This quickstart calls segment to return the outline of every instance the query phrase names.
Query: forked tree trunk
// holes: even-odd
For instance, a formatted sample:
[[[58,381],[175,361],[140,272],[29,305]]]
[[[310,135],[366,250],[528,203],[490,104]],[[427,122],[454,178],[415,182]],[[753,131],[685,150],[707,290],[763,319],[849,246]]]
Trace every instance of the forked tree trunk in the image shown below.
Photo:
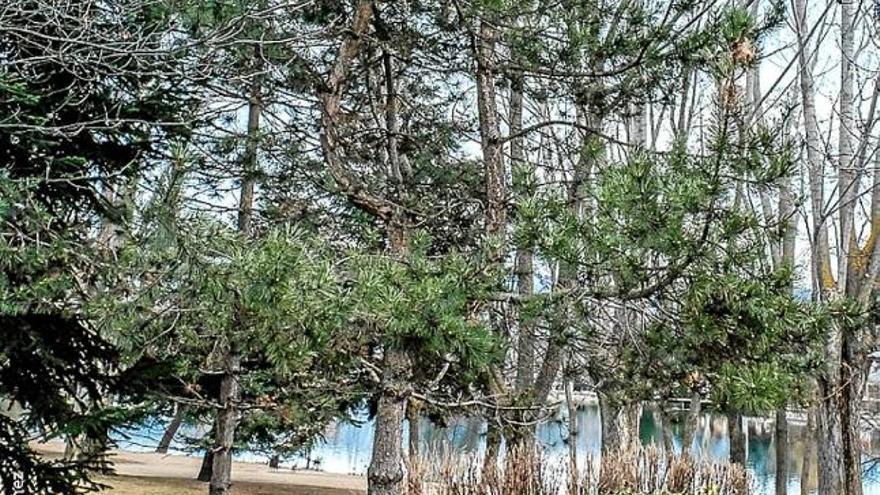
[[[175,406],[175,412],[173,417],[166,429],[157,447],[156,452],[162,454],[167,453],[174,438],[181,425],[188,408],[183,404],[177,403]]]

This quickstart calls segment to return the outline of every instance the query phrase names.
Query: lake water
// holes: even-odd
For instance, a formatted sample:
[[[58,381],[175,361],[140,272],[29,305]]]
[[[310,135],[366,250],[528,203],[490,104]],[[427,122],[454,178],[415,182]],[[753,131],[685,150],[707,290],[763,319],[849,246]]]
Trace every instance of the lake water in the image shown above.
[[[373,438],[373,423],[364,413],[353,422],[330,425],[323,438],[307,456],[289,460],[287,464],[346,474],[366,474]],[[435,456],[450,453],[458,455],[480,455],[484,448],[485,423],[481,419],[462,417],[452,421],[444,427],[439,427],[426,420],[422,420],[423,451]],[[772,431],[773,422],[759,418],[750,418],[746,421],[747,463],[756,484],[755,493],[759,495],[772,494],[775,480],[775,449]],[[727,459],[729,448],[725,418],[708,415],[703,416],[694,440],[694,448],[703,456],[715,459]],[[598,408],[592,404],[579,408],[580,431],[576,441],[581,459],[599,453],[601,436]],[[550,459],[564,459],[568,452],[566,419],[562,410],[560,416],[539,426],[538,439]],[[800,494],[802,463],[805,440],[805,427],[793,421],[789,426],[789,494]],[[127,431],[117,439],[121,448],[140,450],[152,450],[162,433],[163,425],[159,422]],[[868,462],[865,478],[865,495],[880,495],[880,468],[875,469]],[[866,458],[880,458],[880,433],[873,431],[862,435]],[[655,424],[651,415],[646,411],[642,418],[641,429],[642,440],[645,444],[658,441]],[[236,457],[242,460],[266,462],[266,456],[242,451]],[[678,451],[681,447],[681,426],[673,426],[673,442]],[[196,437],[201,432],[191,429],[183,433]],[[815,486],[809,486],[811,492],[815,493]],[[183,448],[177,443],[172,447]],[[814,472],[810,479],[816,480]]]

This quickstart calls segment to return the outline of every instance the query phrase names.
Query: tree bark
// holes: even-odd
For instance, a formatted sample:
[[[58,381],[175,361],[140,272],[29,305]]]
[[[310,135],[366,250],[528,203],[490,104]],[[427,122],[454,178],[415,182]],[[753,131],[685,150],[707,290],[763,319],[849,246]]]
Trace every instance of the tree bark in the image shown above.
[[[641,447],[641,439],[640,435],[641,417],[643,408],[640,402],[630,402],[623,407],[621,416],[622,426],[620,429],[622,433],[622,444],[628,450],[635,451]]]
[[[382,388],[378,400],[372,456],[368,472],[368,495],[403,495],[406,484],[406,474],[403,458],[403,425],[406,412],[407,394],[406,382],[411,366],[409,358],[402,350],[392,348],[387,350],[384,363]]]
[[[570,364],[566,368],[564,375],[564,385],[566,402],[568,414],[568,440],[569,462],[569,493],[573,495],[580,493],[580,479],[578,465],[578,454],[577,450],[579,430],[577,405],[575,403],[573,397],[573,378],[571,373]]]
[[[500,428],[490,420],[487,422],[486,439],[486,449],[483,461],[483,475],[484,479],[495,479],[496,473],[498,466],[500,451],[502,437]]]
[[[529,193],[527,185],[520,181],[530,181],[532,173],[525,161],[523,141],[523,136],[518,136],[522,129],[523,109],[523,75],[515,74],[511,81],[511,96],[509,121],[510,133],[513,137],[510,142],[510,157],[512,173],[514,178],[514,190],[519,195],[525,196]],[[516,375],[515,382],[517,394],[523,394],[534,384],[536,370],[535,359],[534,325],[526,320],[520,315],[518,322]],[[534,290],[534,254],[530,239],[525,244],[517,247],[515,266],[517,282],[517,290],[520,295],[531,296]]]
[[[203,457],[202,462],[197,478],[198,481],[206,482],[210,482],[212,477],[213,457],[213,452],[209,447],[206,451]]]
[[[746,461],[745,437],[742,425],[742,415],[738,412],[727,413],[728,427],[728,432],[730,448],[730,462],[744,466]]]
[[[420,461],[421,431],[421,412],[422,406],[420,402],[415,399],[410,398],[407,404],[407,420],[409,428],[408,447],[408,456],[410,464],[416,463]]]
[[[224,374],[221,380],[219,401],[221,406],[218,412],[216,436],[213,452],[211,480],[209,490],[209,495],[228,495],[231,485],[231,472],[235,430],[238,419],[238,409],[239,389],[238,376],[240,371],[241,357],[234,349],[230,349],[225,357],[224,368]]]
[[[801,495],[811,495],[816,488],[816,479],[813,475],[816,467],[817,436],[816,425],[816,410],[812,407],[807,410],[807,422],[804,431],[804,443],[802,465],[800,479]]]
[[[476,58],[477,64],[476,75],[477,97],[477,105],[485,179],[486,209],[485,208],[486,223],[485,230],[488,237],[502,235],[506,222],[506,203],[504,181],[504,164],[502,158],[502,147],[496,97],[495,70],[495,49],[497,33],[491,23],[481,19],[479,27]]]
[[[164,454],[168,452],[170,445],[181,425],[188,408],[185,404],[176,403],[174,415],[171,421],[167,427],[157,447],[156,452],[162,454]]]
[[[659,401],[651,404],[651,408],[656,426],[657,443],[659,447],[664,453],[671,454],[673,451],[671,426],[669,420],[663,401]]]
[[[776,495],[787,495],[788,475],[788,426],[785,407],[776,411],[775,416],[775,455],[776,459],[775,488]]]
[[[622,447],[621,440],[621,433],[619,429],[620,423],[618,417],[620,414],[620,408],[612,403],[606,396],[600,393],[599,399],[601,426],[602,454],[619,451]]]
[[[690,453],[693,449],[693,445],[700,422],[701,416],[701,397],[699,393],[695,392],[691,397],[690,404],[682,435],[682,454]]]
[[[241,363],[241,355],[236,351],[234,342],[228,342],[223,364],[225,373],[221,379],[218,416],[211,479],[209,491],[210,495],[228,495],[231,484],[232,457],[238,416],[238,403],[240,395],[239,378]],[[246,147],[243,162],[238,214],[238,223],[239,233],[245,237],[252,235],[253,221],[254,193],[257,171],[259,167],[258,158],[258,149],[260,118],[262,110],[262,56],[260,45],[255,45],[253,65],[255,69],[248,99],[248,118]]]
[[[280,465],[280,456],[277,454],[275,454],[270,457],[269,464],[269,468],[274,469],[278,469]]]

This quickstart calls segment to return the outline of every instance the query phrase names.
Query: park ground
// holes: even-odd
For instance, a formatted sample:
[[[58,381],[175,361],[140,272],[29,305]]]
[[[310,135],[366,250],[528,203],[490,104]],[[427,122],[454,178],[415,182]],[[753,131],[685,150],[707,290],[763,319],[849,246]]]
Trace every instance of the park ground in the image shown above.
[[[114,465],[115,475],[98,477],[98,481],[110,487],[102,493],[116,495],[202,495],[207,492],[207,484],[194,480],[201,463],[201,458],[177,455],[131,452],[114,450],[110,458]],[[233,467],[233,495],[360,495],[366,492],[366,481],[364,477],[311,471],[295,471],[288,469],[272,469],[263,464],[236,462]],[[37,450],[49,457],[60,455],[63,451],[63,445],[59,443],[40,444]]]

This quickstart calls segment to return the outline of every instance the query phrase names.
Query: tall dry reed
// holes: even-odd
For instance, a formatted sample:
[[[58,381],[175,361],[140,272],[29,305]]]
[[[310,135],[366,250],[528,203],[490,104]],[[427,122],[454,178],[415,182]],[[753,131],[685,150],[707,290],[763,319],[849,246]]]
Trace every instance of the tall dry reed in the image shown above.
[[[635,450],[623,450],[598,458],[587,458],[574,487],[568,472],[568,463],[558,460],[551,460],[540,452],[522,450],[509,453],[497,466],[483,466],[482,459],[474,455],[463,456],[445,455],[441,458],[431,458],[431,462],[409,463],[409,495],[679,495],[750,495],[751,481],[747,471],[740,466],[725,462],[696,459],[687,455],[679,456],[664,453],[652,446]]]

